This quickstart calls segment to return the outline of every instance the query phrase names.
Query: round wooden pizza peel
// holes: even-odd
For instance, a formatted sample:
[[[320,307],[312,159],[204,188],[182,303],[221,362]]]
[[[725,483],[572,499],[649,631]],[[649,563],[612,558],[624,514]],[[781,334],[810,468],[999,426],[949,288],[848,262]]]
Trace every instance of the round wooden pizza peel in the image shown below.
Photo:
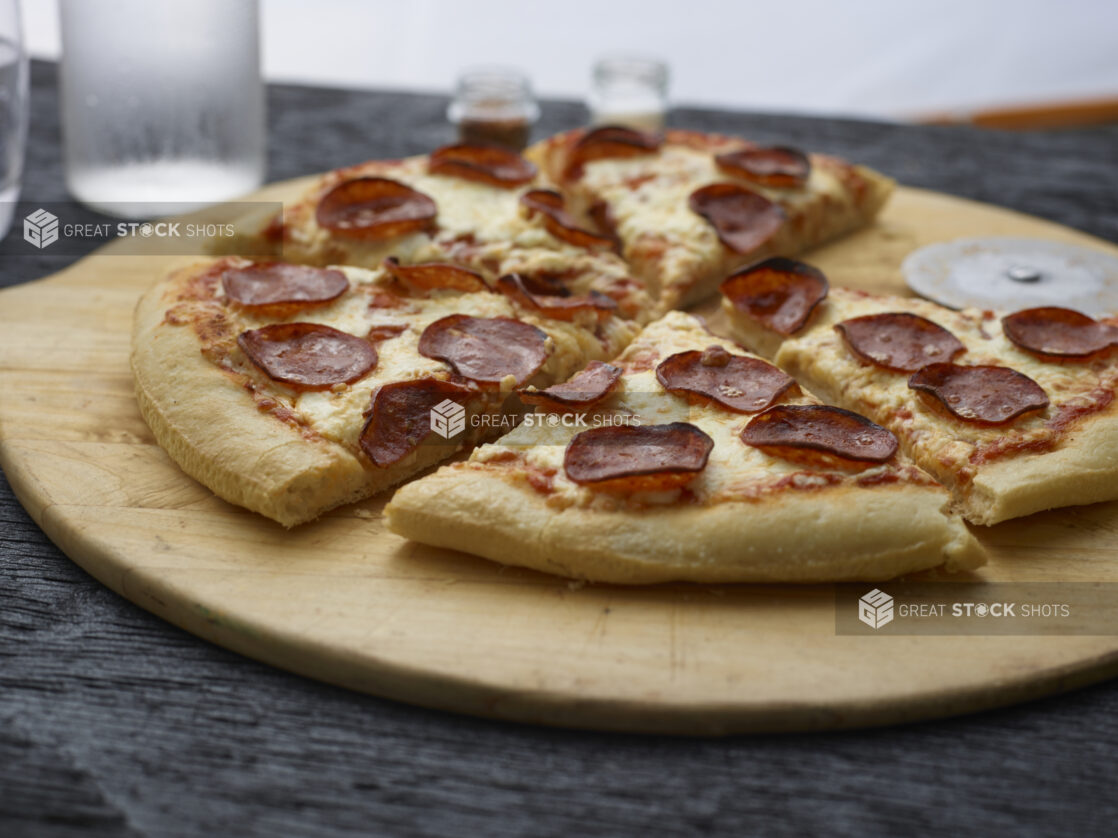
[[[591,728],[699,734],[880,725],[974,711],[1080,686],[1118,673],[1118,636],[836,636],[832,587],[663,585],[644,589],[580,584],[405,541],[385,531],[381,498],[346,508],[292,531],[217,499],[178,469],[155,443],[135,404],[128,361],[131,314],[139,294],[185,256],[124,254],[112,244],[54,276],[0,293],[0,462],[22,503],[51,539],[88,572],[140,606],[208,640],[276,666],[354,689],[427,706],[509,720]],[[901,188],[875,227],[809,255],[836,284],[902,293],[901,261],[918,246],[964,236],[1011,235],[1072,242],[1118,254],[1118,248],[1075,231],[1017,213],[921,190]],[[1118,581],[1118,502],[1044,513],[979,531],[993,558],[979,576],[990,581]],[[272,185],[252,200],[276,200],[300,192],[299,182]]]

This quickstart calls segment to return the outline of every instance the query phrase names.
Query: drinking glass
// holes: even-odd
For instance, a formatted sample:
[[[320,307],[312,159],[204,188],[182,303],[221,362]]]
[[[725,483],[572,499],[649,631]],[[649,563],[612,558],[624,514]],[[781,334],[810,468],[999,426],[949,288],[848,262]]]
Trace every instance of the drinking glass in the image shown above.
[[[11,226],[16,201],[19,195],[28,123],[28,65],[21,32],[20,8],[17,0],[0,0],[0,240],[5,237]]]
[[[248,193],[262,182],[265,168],[265,103],[260,68],[258,1],[250,0],[61,0],[62,61],[60,80],[66,180],[70,193],[80,202],[107,213],[130,218],[157,216],[159,205],[174,205],[174,212],[199,207]]]

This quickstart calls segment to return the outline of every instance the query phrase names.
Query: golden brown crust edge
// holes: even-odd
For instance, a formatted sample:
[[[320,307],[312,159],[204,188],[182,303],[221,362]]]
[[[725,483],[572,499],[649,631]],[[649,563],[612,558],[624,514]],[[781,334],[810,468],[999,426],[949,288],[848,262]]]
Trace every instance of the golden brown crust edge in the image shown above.
[[[1081,420],[1057,449],[1049,452],[1029,454],[990,463],[980,466],[967,493],[960,499],[959,508],[967,519],[977,524],[988,525],[1049,509],[1118,499],[1118,410],[1112,405],[1108,411]]]
[[[842,487],[808,495],[786,495],[755,502],[730,502],[707,507],[689,506],[654,507],[635,512],[606,512],[582,508],[552,509],[536,491],[493,474],[451,466],[399,488],[385,510],[389,528],[397,534],[432,545],[467,551],[496,561],[574,578],[617,584],[647,584],[676,581],[709,583],[875,581],[941,565],[953,570],[970,569],[985,563],[985,553],[960,519],[946,516],[942,510],[948,499],[940,489],[893,485],[874,489]],[[798,533],[794,542],[788,541],[788,532]]]
[[[263,515],[289,528],[314,519],[332,508],[369,497],[454,453],[448,446],[421,447],[414,455],[384,470],[366,466],[345,447],[323,439],[307,439],[295,428],[257,409],[251,397],[241,385],[202,356],[192,326],[165,323],[166,293],[186,278],[208,267],[208,263],[190,267],[156,284],[139,301],[134,316],[131,361],[139,409],[161,447],[187,473],[223,499]]]

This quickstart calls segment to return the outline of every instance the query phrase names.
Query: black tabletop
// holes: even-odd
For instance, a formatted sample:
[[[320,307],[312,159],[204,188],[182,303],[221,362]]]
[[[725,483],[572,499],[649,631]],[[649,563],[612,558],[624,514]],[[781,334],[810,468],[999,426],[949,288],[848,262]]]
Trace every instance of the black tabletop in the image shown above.
[[[330,687],[247,660],[164,623],[103,587],[67,559],[32,522],[0,479],[0,835],[458,835],[462,836],[892,834],[908,833],[1113,834],[1118,816],[1118,682],[1009,709],[897,728],[824,734],[738,737],[708,740],[579,732],[504,724],[411,707]],[[1016,133],[678,109],[672,123],[834,152],[879,168],[902,181],[1030,212],[1118,242],[1118,126],[1056,132]],[[449,139],[443,97],[276,86],[269,90],[269,180],[287,178],[369,158],[423,152]],[[26,201],[64,200],[54,65],[35,63],[32,76],[32,123],[23,193]],[[0,287],[28,281],[64,267],[74,257],[11,257],[0,244]],[[576,125],[585,117],[579,105],[545,102],[540,134]]]

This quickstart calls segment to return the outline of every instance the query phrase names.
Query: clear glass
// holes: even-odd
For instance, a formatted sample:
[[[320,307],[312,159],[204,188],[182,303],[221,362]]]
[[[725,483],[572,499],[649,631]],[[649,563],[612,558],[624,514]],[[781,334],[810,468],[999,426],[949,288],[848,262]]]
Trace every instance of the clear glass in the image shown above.
[[[0,0],[0,240],[6,236],[11,226],[16,202],[19,196],[28,124],[28,63],[23,43],[18,0]]]
[[[622,125],[642,130],[657,131],[663,127],[668,104],[669,70],[667,64],[656,59],[633,56],[613,56],[600,59],[593,65],[591,90],[588,103],[593,125]]]
[[[238,197],[260,185],[265,173],[265,107],[259,48],[259,10],[257,0],[60,0],[63,58],[60,78],[66,181],[73,198],[94,208],[122,217],[141,218],[159,214],[152,204],[175,203],[177,211]]]
[[[458,125],[460,142],[502,145],[517,150],[523,149],[529,141],[532,129],[539,116],[539,110],[528,78],[517,70],[499,67],[478,67],[463,72],[458,79],[455,97],[448,109],[448,119]]]

